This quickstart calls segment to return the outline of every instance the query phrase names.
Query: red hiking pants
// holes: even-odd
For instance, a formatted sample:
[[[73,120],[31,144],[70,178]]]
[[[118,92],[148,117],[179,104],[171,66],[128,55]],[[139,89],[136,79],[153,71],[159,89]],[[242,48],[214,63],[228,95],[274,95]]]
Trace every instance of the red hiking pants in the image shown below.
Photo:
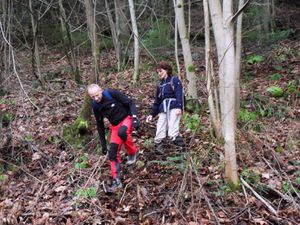
[[[120,152],[122,145],[123,144],[124,144],[126,151],[127,155],[133,155],[136,153],[137,149],[134,143],[133,142],[131,134],[133,130],[132,125],[132,116],[127,116],[124,120],[117,125],[115,126],[110,126],[111,133],[110,140],[110,146],[109,155],[111,171],[111,174],[113,178],[120,176],[121,165],[121,159]]]

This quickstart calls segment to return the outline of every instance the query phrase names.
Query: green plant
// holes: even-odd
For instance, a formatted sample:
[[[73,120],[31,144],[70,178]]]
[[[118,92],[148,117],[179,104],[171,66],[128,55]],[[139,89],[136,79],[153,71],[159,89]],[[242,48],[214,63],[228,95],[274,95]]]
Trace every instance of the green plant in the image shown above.
[[[241,175],[246,182],[255,186],[260,182],[260,175],[256,172],[247,168],[245,169],[241,172]]]
[[[286,181],[283,181],[282,184],[282,189],[284,193],[287,193],[291,191],[291,186],[290,182]]]
[[[295,93],[297,90],[297,82],[294,80],[290,81],[289,80],[288,87],[288,92],[291,94]]]
[[[182,119],[183,117],[183,122],[185,126],[186,126],[188,130],[192,131],[197,132],[202,129],[203,129],[203,125],[201,125],[200,117],[199,114],[195,114],[189,115],[188,113],[184,113]]]
[[[14,119],[14,115],[12,113],[8,112],[6,112],[5,114],[4,112],[3,118],[3,122],[8,123],[12,122]]]
[[[145,148],[149,148],[154,147],[154,143],[153,139],[145,139],[143,143],[143,144]]]
[[[247,126],[251,123],[253,123],[256,119],[256,114],[253,112],[249,112],[247,109],[241,108],[239,112],[239,117],[246,125]]]
[[[24,139],[26,140],[24,141],[31,142],[33,141],[33,136],[30,134],[28,135],[26,135]]]
[[[258,63],[262,62],[264,60],[263,56],[254,54],[253,55],[249,55],[247,58],[247,63],[251,64]]]
[[[282,75],[278,73],[275,73],[273,74],[268,77],[270,81],[271,80],[276,81],[276,80],[280,80],[282,77]]]
[[[300,171],[297,171],[295,174],[295,181],[297,185],[300,185]]]
[[[97,191],[95,187],[88,187],[90,188],[82,189],[81,188],[76,191],[75,195],[80,198],[91,198],[96,197]]]
[[[280,65],[277,65],[273,66],[274,69],[278,71],[284,70],[282,69],[284,68]]]
[[[280,87],[276,86],[271,86],[267,88],[267,91],[272,95],[270,96],[277,97],[281,97],[283,95],[283,91]]]
[[[89,167],[88,158],[86,155],[82,155],[84,156],[80,156],[78,160],[79,161],[75,163],[75,169],[84,169]]]

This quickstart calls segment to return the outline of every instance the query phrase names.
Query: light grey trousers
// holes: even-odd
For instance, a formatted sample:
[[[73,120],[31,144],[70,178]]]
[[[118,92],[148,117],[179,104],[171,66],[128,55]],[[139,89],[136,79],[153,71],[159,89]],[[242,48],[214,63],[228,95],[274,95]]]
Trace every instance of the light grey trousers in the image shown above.
[[[156,134],[154,141],[155,143],[159,143],[168,135],[169,138],[173,140],[179,135],[179,125],[181,117],[181,115],[175,115],[176,109],[171,109],[168,114],[170,115],[168,116],[167,117],[167,113],[160,113],[159,116],[157,123]]]

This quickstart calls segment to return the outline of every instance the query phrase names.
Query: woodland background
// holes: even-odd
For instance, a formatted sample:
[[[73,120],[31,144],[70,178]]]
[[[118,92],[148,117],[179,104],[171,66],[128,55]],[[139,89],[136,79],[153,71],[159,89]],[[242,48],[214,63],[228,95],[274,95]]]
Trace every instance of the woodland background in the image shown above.
[[[178,42],[179,71],[175,62],[175,17],[173,1],[139,0],[133,2],[136,17],[140,48],[138,75],[134,66],[134,38],[128,2],[123,0],[105,1],[39,1],[35,0],[23,1],[1,0],[0,89],[0,224],[210,224],[300,224],[300,111],[299,106],[300,84],[300,1],[284,0],[252,0],[243,11],[240,108],[236,132],[236,156],[240,183],[236,187],[226,181],[224,173],[224,141],[215,137],[211,126],[205,70],[205,45],[203,1],[184,1],[185,18],[194,66],[193,71],[197,78],[197,101],[190,104],[182,119],[181,130],[187,144],[187,150],[179,153],[171,143],[166,143],[167,153],[162,156],[155,155],[153,140],[156,124],[146,124],[145,119],[150,110],[158,78],[155,69],[156,61],[165,60],[171,63],[176,74],[180,74],[186,90],[188,83],[181,46]],[[122,166],[124,189],[113,195],[106,195],[104,186],[110,183],[109,164],[108,159],[102,155],[93,119],[85,93],[86,84],[97,81],[102,87],[116,88],[132,97],[137,103],[141,127],[135,134],[135,141],[139,149],[139,159],[134,167]],[[90,21],[86,9],[93,4],[94,21]],[[217,61],[214,44],[211,45],[213,60]],[[90,22],[94,25],[95,35],[87,28]],[[238,2],[233,1],[236,11]],[[116,36],[119,43],[113,41]]]

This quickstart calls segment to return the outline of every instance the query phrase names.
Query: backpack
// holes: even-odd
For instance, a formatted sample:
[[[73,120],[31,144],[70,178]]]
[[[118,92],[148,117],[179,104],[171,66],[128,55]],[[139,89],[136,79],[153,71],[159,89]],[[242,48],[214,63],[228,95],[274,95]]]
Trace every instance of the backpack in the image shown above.
[[[186,111],[186,97],[184,93],[183,86],[182,88],[182,99],[183,97],[182,101],[183,107],[182,106],[184,112],[185,109]],[[174,92],[175,88],[175,87],[173,83],[174,77],[173,75],[170,82],[169,82]]]

